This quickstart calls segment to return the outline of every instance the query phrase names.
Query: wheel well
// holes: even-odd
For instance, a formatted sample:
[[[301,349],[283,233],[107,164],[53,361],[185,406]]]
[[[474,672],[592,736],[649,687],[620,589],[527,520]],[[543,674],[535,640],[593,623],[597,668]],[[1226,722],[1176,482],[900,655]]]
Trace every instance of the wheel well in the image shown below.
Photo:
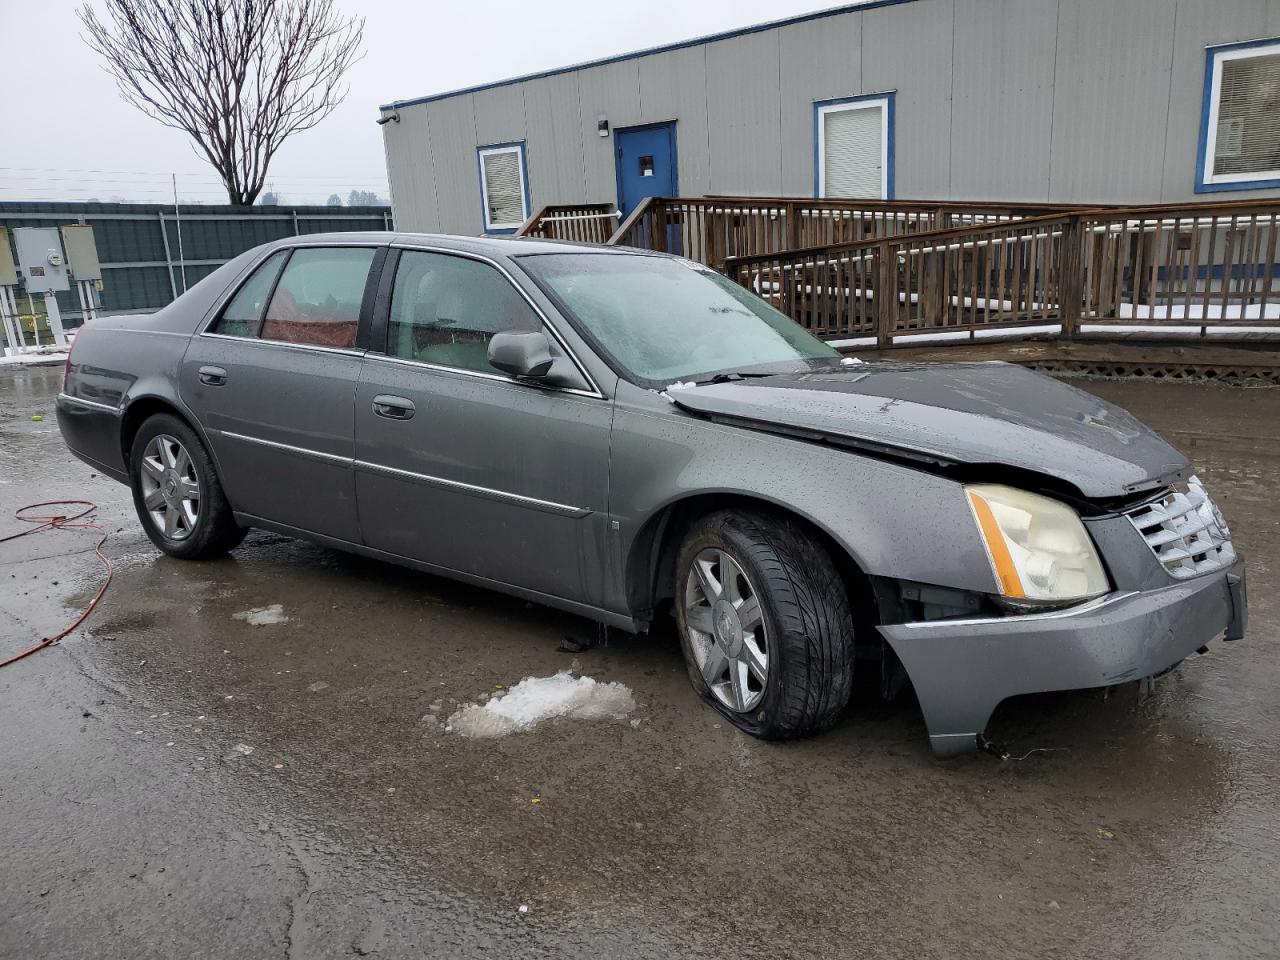
[[[131,454],[134,438],[144,422],[153,415],[163,413],[173,415],[195,430],[189,419],[172,404],[158,397],[144,397],[131,402],[126,409],[121,426],[121,449],[126,471],[130,470]]]
[[[645,523],[633,544],[627,564],[628,603],[639,619],[653,620],[656,611],[675,597],[676,561],[680,545],[690,527],[704,516],[720,510],[735,509],[785,516],[802,527],[827,549],[840,574],[856,616],[870,623],[878,622],[877,606],[871,580],[845,548],[823,529],[799,514],[766,500],[738,494],[705,494],[692,496],[669,505]]]

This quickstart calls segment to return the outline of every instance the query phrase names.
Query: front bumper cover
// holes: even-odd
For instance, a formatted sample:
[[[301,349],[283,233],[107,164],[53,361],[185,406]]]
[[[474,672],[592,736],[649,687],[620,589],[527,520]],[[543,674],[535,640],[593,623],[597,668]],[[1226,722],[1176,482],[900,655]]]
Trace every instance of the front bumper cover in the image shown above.
[[[1247,615],[1243,559],[1213,574],[1150,590],[1112,593],[1082,605],[1058,611],[1000,618],[934,620],[878,627],[905,667],[920,702],[934,752],[942,758],[974,750],[994,709],[1006,698],[1020,694],[1108,686],[1155,675],[1171,667],[1222,632],[1229,641],[1243,636]]]

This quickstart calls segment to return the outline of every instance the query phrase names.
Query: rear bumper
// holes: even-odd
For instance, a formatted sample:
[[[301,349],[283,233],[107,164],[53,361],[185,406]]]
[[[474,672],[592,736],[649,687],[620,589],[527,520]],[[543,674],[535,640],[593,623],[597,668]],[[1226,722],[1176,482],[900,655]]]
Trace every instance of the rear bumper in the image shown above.
[[[60,431],[70,451],[81,460],[120,482],[128,483],[129,479],[120,444],[121,431],[120,410],[108,404],[76,398],[63,393],[56,399],[56,413]]]
[[[1210,575],[1152,590],[1113,593],[1074,608],[1042,614],[985,619],[943,620],[883,626],[878,628],[903,663],[919,699],[935,754],[949,756],[974,750],[992,712],[1005,698],[1026,693],[1099,687],[1145,678],[1166,670],[1224,631],[1228,640],[1243,636],[1247,615],[1243,560]]]

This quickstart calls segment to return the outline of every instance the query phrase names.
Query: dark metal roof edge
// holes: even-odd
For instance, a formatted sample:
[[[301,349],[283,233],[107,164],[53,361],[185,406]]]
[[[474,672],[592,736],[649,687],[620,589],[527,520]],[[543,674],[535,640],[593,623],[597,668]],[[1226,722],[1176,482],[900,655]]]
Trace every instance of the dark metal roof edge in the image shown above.
[[[379,105],[379,112],[395,111],[403,107],[415,106],[498,88],[664,53],[840,15],[915,2],[915,0],[864,0],[814,12],[763,23],[603,58],[426,96]]]

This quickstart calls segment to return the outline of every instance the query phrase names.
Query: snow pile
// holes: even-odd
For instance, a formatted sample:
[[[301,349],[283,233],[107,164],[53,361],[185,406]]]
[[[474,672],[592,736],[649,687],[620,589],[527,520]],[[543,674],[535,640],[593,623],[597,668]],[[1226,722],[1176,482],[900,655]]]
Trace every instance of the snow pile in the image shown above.
[[[466,704],[448,718],[446,730],[468,737],[490,738],[530,729],[540,722],[555,717],[567,717],[592,720],[623,720],[637,707],[629,687],[617,682],[600,683],[589,677],[574,678],[567,669],[549,677],[528,677],[513,686],[505,693],[482,704]]]
[[[233,615],[233,619],[242,620],[253,626],[259,626],[286,623],[290,618],[284,615],[282,604],[277,603],[264,607],[239,612]]]

